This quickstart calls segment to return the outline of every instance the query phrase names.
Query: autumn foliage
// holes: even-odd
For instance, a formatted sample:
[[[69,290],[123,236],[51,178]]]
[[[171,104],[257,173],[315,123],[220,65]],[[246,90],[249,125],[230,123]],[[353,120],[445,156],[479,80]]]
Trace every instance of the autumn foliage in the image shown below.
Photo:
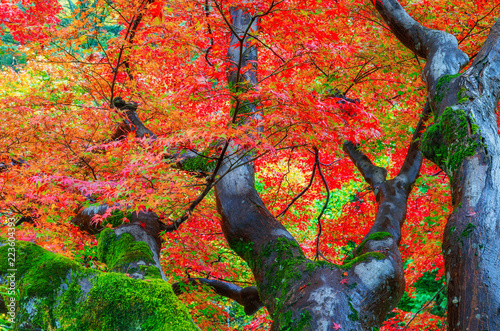
[[[0,97],[0,218],[30,216],[32,221],[20,224],[16,239],[30,241],[104,271],[106,267],[92,256],[96,238],[71,224],[71,219],[83,208],[96,204],[108,204],[107,212],[93,221],[106,223],[107,218],[117,217],[126,222],[129,212],[154,210],[166,225],[180,217],[201,192],[222,142],[230,140],[251,150],[256,162],[257,188],[267,207],[291,231],[310,259],[316,255],[316,240],[323,258],[340,263],[369,230],[376,213],[375,197],[340,147],[345,140],[357,141],[376,164],[390,168],[390,178],[399,170],[425,101],[425,87],[419,75],[424,64],[400,44],[374,13],[372,1],[351,0],[215,1],[164,0],[18,1],[1,0],[2,53],[12,55],[13,63],[1,66]],[[400,330],[444,283],[441,238],[446,217],[451,211],[447,176],[426,160],[409,201],[401,249],[405,263],[406,293],[400,306],[389,316],[382,330]],[[215,278],[246,286],[254,281],[246,264],[228,246],[221,232],[213,194],[209,193],[177,231],[165,233],[161,261],[166,275],[172,283],[188,276]],[[437,1],[402,1],[407,11],[425,26],[442,29],[456,36],[464,52],[474,57],[500,9],[494,1]],[[228,63],[226,57],[230,34],[229,9],[233,6],[245,7],[258,17],[259,34],[248,31],[258,51],[257,87],[238,92],[227,83]],[[181,296],[199,326],[207,330],[268,330],[269,318],[264,310],[251,317],[245,317],[239,306],[206,290]],[[120,139],[111,139],[125,116],[110,104],[116,96],[139,103],[138,116],[157,137],[138,138],[133,131]],[[443,298],[438,295],[412,322],[407,330],[436,330],[444,328]],[[189,150],[204,155],[206,171],[179,167],[178,157]],[[261,116],[251,118],[243,112],[238,115],[239,126],[233,125],[232,110],[233,101],[256,102]],[[432,293],[420,291],[423,280],[438,288]],[[310,188],[288,208],[294,197],[310,184]],[[328,192],[329,200],[322,217],[318,220]],[[319,164],[315,163],[315,148],[319,149]],[[318,240],[318,221],[323,227]]]

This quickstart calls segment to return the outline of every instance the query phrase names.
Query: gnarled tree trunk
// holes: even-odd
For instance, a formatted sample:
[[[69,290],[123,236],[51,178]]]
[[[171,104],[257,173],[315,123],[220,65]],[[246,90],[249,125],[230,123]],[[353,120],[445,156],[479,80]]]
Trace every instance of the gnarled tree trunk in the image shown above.
[[[398,176],[390,180],[386,179],[387,170],[376,166],[350,142],[345,144],[344,149],[376,193],[379,209],[374,225],[363,241],[356,249],[354,259],[339,266],[322,261],[314,261],[307,259],[296,241],[284,227],[266,208],[255,188],[253,163],[250,155],[234,143],[230,145],[231,156],[226,158],[218,173],[220,178],[216,186],[217,208],[222,217],[222,229],[231,248],[247,261],[255,277],[261,300],[272,314],[273,330],[330,330],[340,328],[350,330],[365,330],[381,325],[387,313],[395,307],[404,292],[403,266],[398,247],[401,236],[401,228],[406,216],[406,202],[412,186],[419,172],[422,156],[418,149],[418,138],[423,128],[421,120],[405,162]],[[243,10],[232,9],[232,37],[228,55],[233,67],[228,74],[229,84],[238,88],[252,88],[255,83],[255,72],[249,69],[244,76],[240,74],[241,68],[247,67],[247,63],[257,63],[257,52],[248,46],[250,38],[246,32],[253,30],[256,34],[255,18]],[[237,100],[234,113],[239,112],[242,103]]]
[[[219,294],[227,296],[244,305],[248,314],[265,305],[273,316],[272,330],[368,330],[381,325],[387,313],[396,306],[404,290],[403,265],[399,250],[402,226],[405,220],[407,200],[420,169],[423,155],[434,162],[449,175],[451,183],[454,210],[445,229],[443,246],[448,287],[448,322],[450,330],[500,330],[500,182],[500,144],[495,112],[500,95],[500,21],[495,24],[484,46],[466,72],[457,73],[468,64],[468,57],[459,50],[456,38],[444,32],[428,29],[413,20],[395,0],[376,0],[375,7],[396,36],[417,55],[428,60],[422,74],[428,90],[428,98],[409,148],[404,164],[396,177],[387,180],[387,170],[376,166],[351,142],[344,143],[344,150],[373,190],[379,206],[374,225],[354,252],[354,258],[339,265],[307,259],[297,242],[279,221],[269,212],[255,189],[252,154],[230,140],[226,142],[214,171],[207,184],[204,195],[215,185],[217,209],[222,218],[222,229],[231,248],[247,262],[255,277],[257,287],[242,288],[212,280],[189,278],[189,282],[208,284]],[[18,316],[29,319],[27,326],[54,328],[63,323],[93,323],[85,318],[85,310],[69,315],[68,306],[77,302],[84,308],[95,309],[94,314],[102,313],[103,304],[117,304],[109,314],[131,314],[138,326],[149,322],[147,312],[155,312],[155,323],[163,323],[161,299],[177,305],[174,313],[182,317],[182,325],[170,329],[185,330],[195,327],[182,306],[177,303],[160,267],[158,233],[162,226],[154,215],[136,215],[137,222],[101,233],[100,257],[114,273],[108,275],[86,270],[69,261],[64,261],[30,244],[19,244],[19,257],[29,262],[30,256],[43,253],[43,258],[31,260],[34,269],[24,267],[18,274],[23,296]],[[232,8],[232,39],[228,53],[230,64],[228,79],[235,96],[232,125],[246,120],[239,115],[258,117],[258,100],[241,100],[237,96],[256,85],[257,50],[250,44],[251,34],[257,34],[257,19],[244,9]],[[137,314],[118,305],[120,299],[133,300],[125,288],[111,288],[119,296],[111,298],[106,294],[106,284],[115,284],[114,278],[127,282],[138,282],[146,299],[156,298],[150,310]],[[132,131],[141,136],[156,137],[140,121],[136,113],[137,105],[118,100],[115,106],[123,111],[126,119],[115,135],[115,140]],[[38,267],[50,281],[44,278],[42,292],[36,292],[29,280]],[[9,266],[1,259],[0,264],[0,282],[7,282]],[[165,230],[174,231],[189,217],[188,213]],[[155,294],[141,279],[150,279],[161,291]],[[57,264],[57,274],[51,275],[47,259]],[[424,132],[424,123],[431,114],[435,122]],[[121,326],[120,321],[110,321],[101,328]],[[79,225],[86,226],[90,219],[82,213]],[[5,256],[6,248],[0,247],[0,255]],[[133,280],[118,273],[127,273]]]
[[[500,141],[495,113],[500,95],[500,19],[494,24],[485,43],[468,69],[462,73],[458,72],[468,64],[468,57],[458,49],[458,43],[454,37],[444,32],[425,28],[411,18],[395,0],[376,1],[376,8],[398,39],[417,55],[428,60],[422,74],[428,90],[428,102],[434,116],[434,122],[423,135],[421,149],[425,157],[434,162],[447,173],[451,183],[453,212],[449,217],[443,236],[443,249],[448,289],[448,330],[500,330]]]

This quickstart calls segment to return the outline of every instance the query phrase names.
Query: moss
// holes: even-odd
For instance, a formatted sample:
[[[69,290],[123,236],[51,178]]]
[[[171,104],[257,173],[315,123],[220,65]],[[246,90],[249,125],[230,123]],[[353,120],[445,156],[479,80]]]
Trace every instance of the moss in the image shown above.
[[[47,251],[32,243],[17,241],[16,248],[17,285],[21,295],[16,314],[17,324],[26,323],[22,326],[47,330],[57,329],[62,330],[196,330],[186,309],[173,292],[169,284],[159,279],[148,281],[132,279],[122,274],[102,272],[84,268],[67,258]],[[0,281],[4,282],[8,268],[7,264],[8,246],[1,246],[0,251]]]
[[[474,224],[470,223],[469,222],[463,231],[462,230],[461,237],[464,238],[469,238],[470,234],[473,232],[476,227]]]
[[[392,238],[394,237],[389,233],[387,232],[376,232],[371,234],[368,237],[362,241],[355,250],[355,254],[357,255],[361,253],[367,241],[368,242],[370,240],[383,240],[389,237]]]
[[[192,157],[188,158],[183,161],[182,162],[182,169],[187,171],[200,172],[205,172],[209,173],[213,171],[215,166],[215,163],[209,158],[205,155],[198,155],[200,156]]]
[[[463,103],[469,101],[469,97],[465,94],[466,89],[465,88],[461,88],[457,94],[457,104]]]
[[[355,265],[356,264],[364,262],[371,258],[373,258],[379,260],[385,259],[385,255],[379,252],[368,252],[356,257],[349,261],[341,265],[335,265],[338,267],[344,269],[349,269]]]
[[[272,315],[274,321],[278,321],[281,330],[300,330],[307,329],[307,326],[310,322],[310,313],[306,310],[300,311],[300,317],[293,318],[294,315],[290,309],[292,294],[301,286],[309,284],[306,281],[311,273],[315,272],[318,268],[329,268],[331,269],[340,268],[345,270],[350,268],[356,264],[364,262],[370,259],[384,259],[385,255],[378,252],[369,252],[355,258],[343,265],[335,265],[325,261],[320,261],[314,262],[305,258],[297,242],[284,238],[280,238],[264,246],[262,252],[259,256],[260,260],[256,262],[256,265],[262,265],[264,261],[270,259],[275,262],[270,266],[266,267],[265,274],[265,280],[263,284],[259,284],[259,292],[263,298],[275,298],[275,304]],[[363,245],[369,240],[382,240],[388,237],[392,237],[391,233],[383,232],[378,232],[369,236],[361,245]],[[353,310],[351,318],[359,318]],[[246,245],[240,244],[240,250]],[[299,312],[296,312],[296,317]]]
[[[421,150],[425,157],[431,160],[450,175],[460,167],[465,157],[474,155],[475,151],[482,146],[474,136],[477,132],[478,128],[474,123],[469,124],[469,119],[467,115],[463,110],[447,107],[438,120],[425,131],[422,138]]]
[[[445,94],[449,89],[449,84],[451,80],[461,75],[458,72],[457,74],[451,75],[445,75],[439,78],[438,82],[436,86],[436,93],[434,99],[435,103],[438,104],[443,100]]]
[[[105,263],[109,270],[116,270],[125,271],[129,269],[129,264],[133,262],[142,261],[153,264],[155,263],[153,259],[153,254],[148,244],[142,241],[136,241],[132,235],[128,233],[124,233],[117,237],[112,229],[107,228],[100,233],[99,242],[97,250],[99,260]]]
[[[255,263],[260,272],[265,272],[264,283],[258,283],[259,292],[264,300],[269,299],[274,300],[275,303],[271,310],[272,312],[273,320],[277,320],[280,326],[289,325],[292,330],[291,325],[297,325],[301,324],[290,316],[285,315],[291,313],[289,309],[291,295],[301,286],[305,284],[306,277],[305,276],[306,270],[313,270],[306,265],[315,263],[306,259],[296,241],[285,238],[278,238],[263,247],[258,259]],[[266,265],[265,271],[260,269],[261,265]],[[295,313],[306,313],[305,309],[304,311]],[[288,313],[281,313],[286,311]]]
[[[301,313],[299,318],[295,319],[292,318],[292,313],[293,312],[289,311],[285,314],[284,320],[281,324],[280,322],[281,328],[281,330],[288,331],[301,331],[310,327],[310,323],[312,319],[312,317],[309,311],[305,311]]]
[[[351,310],[351,314],[348,315],[348,318],[353,321],[358,321],[359,319],[359,315],[358,311],[353,307],[350,297],[348,303]]]
[[[68,308],[58,310],[62,321],[61,325],[68,330],[93,330],[97,329],[108,330],[193,330],[194,328],[190,320],[186,308],[178,301],[169,284],[160,280],[144,281],[130,279],[124,275],[112,273],[106,273],[92,281],[92,288],[89,292],[85,301],[80,303],[80,308],[76,314],[73,310],[74,305],[78,304],[75,297],[68,296],[66,301],[62,301],[62,307]]]
[[[159,269],[155,266],[152,266],[140,265],[139,268],[140,273],[144,275],[145,275],[145,279],[155,279],[153,278],[161,279],[161,273]]]
[[[52,313],[49,308],[56,304],[55,298],[57,291],[61,285],[68,277],[70,270],[80,267],[77,263],[60,255],[50,254],[42,248],[29,242],[16,241],[16,283],[18,290],[21,283],[20,299],[25,300],[39,301],[37,302],[38,309],[33,309],[30,304],[28,308],[21,309],[16,315],[20,321],[28,320],[35,311],[39,312],[33,318],[34,323],[45,324],[47,323],[54,326]],[[1,246],[0,251],[0,280],[9,268],[7,264],[7,250],[9,246]]]

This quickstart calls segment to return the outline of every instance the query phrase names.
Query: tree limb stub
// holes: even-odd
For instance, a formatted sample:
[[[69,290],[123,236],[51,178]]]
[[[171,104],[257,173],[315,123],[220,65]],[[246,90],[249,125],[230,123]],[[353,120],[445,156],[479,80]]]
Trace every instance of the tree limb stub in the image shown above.
[[[135,132],[136,136],[140,138],[148,137],[154,140],[156,139],[156,135],[144,125],[137,115],[138,104],[134,102],[126,102],[120,97],[116,97],[113,101],[113,106],[119,110],[124,113],[124,119],[115,132],[111,138],[111,139],[116,140],[122,138],[131,132]]]

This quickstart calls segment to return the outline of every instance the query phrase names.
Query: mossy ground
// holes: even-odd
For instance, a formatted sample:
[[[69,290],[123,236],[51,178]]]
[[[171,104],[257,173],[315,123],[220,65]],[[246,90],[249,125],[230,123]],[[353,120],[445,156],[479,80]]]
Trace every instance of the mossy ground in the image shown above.
[[[132,279],[123,274],[102,272],[84,268],[73,261],[62,256],[49,252],[38,246],[29,242],[17,241],[16,246],[16,274],[17,284],[20,294],[16,315],[16,319],[20,327],[24,322],[26,327],[39,328],[46,330],[56,329],[63,330],[196,330],[187,310],[174,294],[169,284],[159,279],[147,281]],[[0,251],[0,281],[4,282],[9,268],[7,264],[8,246],[1,246]]]

